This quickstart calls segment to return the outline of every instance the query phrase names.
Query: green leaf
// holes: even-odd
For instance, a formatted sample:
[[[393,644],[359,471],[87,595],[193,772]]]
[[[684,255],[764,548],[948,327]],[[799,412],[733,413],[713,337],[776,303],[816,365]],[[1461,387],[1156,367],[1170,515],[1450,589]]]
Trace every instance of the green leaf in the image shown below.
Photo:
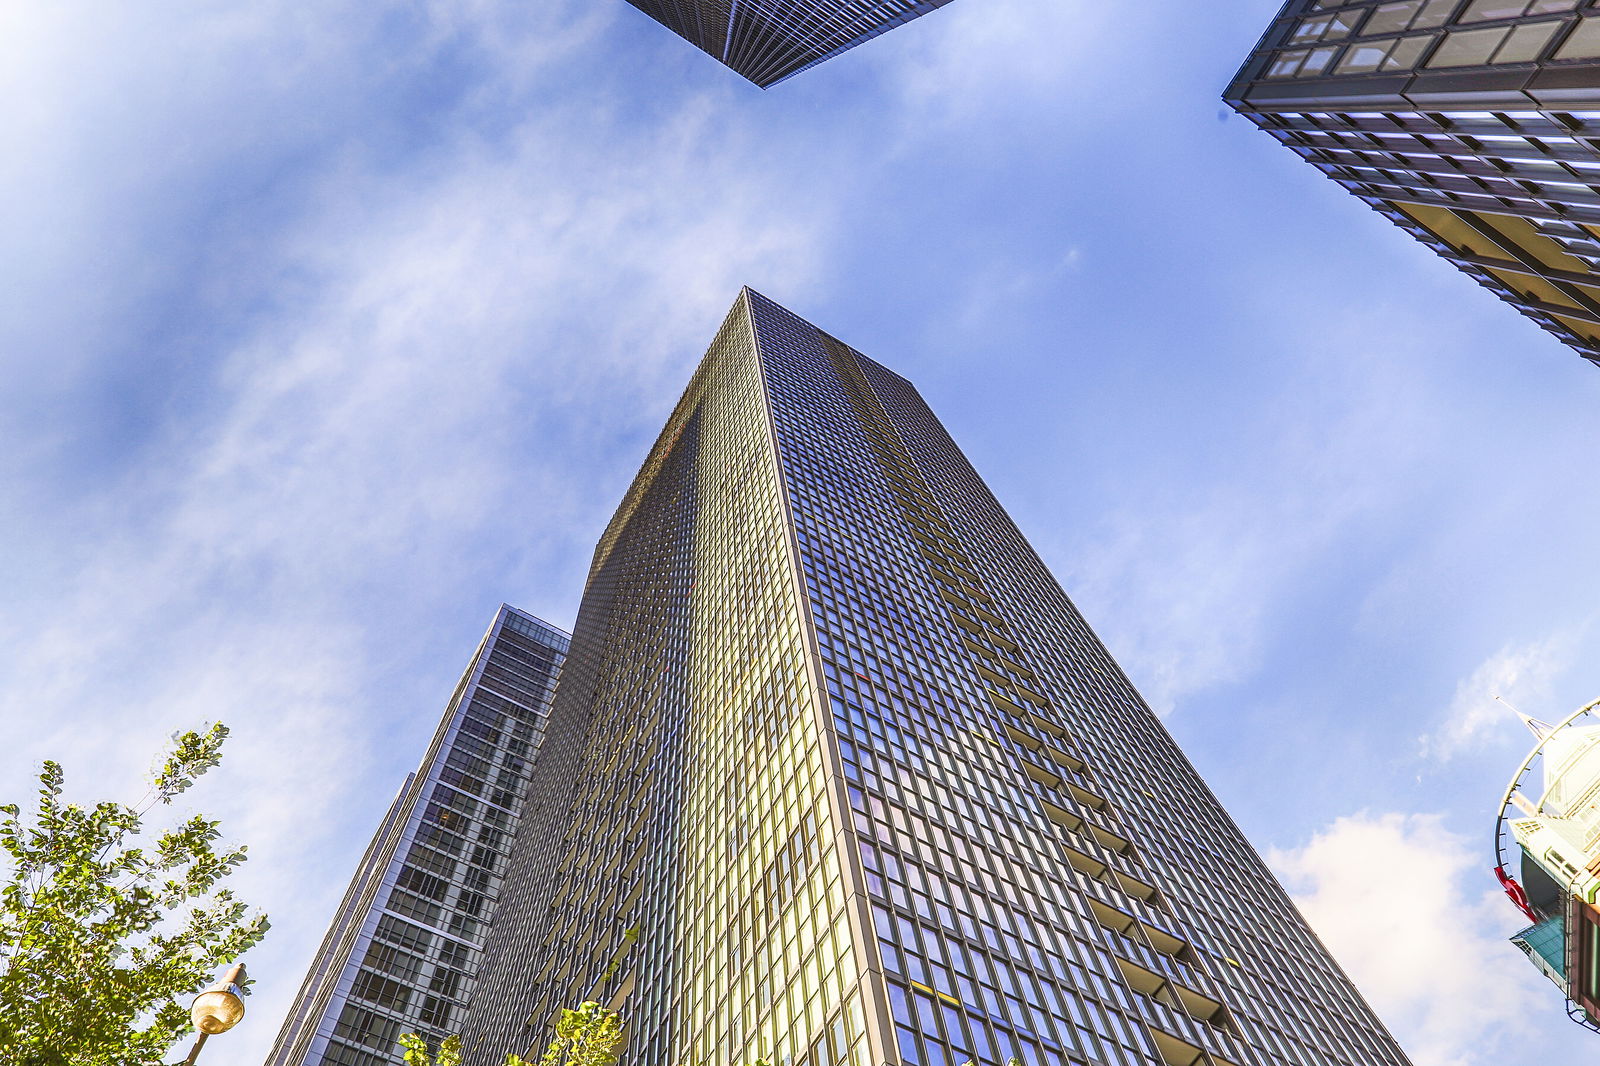
[[[63,801],[66,774],[58,762],[43,763],[37,806],[28,816],[13,802],[0,809],[0,1018],[0,1060],[7,1066],[141,1066],[156,1063],[189,1029],[187,1005],[194,994],[214,980],[216,972],[256,943],[268,928],[264,916],[252,915],[219,884],[243,859],[242,849],[219,854],[212,843],[221,836],[217,823],[199,817],[146,836],[142,817],[158,803],[168,803],[218,763],[226,728],[218,724],[205,733],[183,733],[163,761],[142,808],[108,801],[87,807]]]

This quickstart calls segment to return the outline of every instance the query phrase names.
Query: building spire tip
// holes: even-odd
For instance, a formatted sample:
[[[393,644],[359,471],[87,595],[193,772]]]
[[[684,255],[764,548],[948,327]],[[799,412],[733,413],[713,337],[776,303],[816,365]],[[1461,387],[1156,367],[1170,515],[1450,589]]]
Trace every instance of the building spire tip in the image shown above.
[[[1543,740],[1554,731],[1552,726],[1540,720],[1523,713],[1497,694],[1493,698],[1504,705],[1532,732],[1536,739]]]

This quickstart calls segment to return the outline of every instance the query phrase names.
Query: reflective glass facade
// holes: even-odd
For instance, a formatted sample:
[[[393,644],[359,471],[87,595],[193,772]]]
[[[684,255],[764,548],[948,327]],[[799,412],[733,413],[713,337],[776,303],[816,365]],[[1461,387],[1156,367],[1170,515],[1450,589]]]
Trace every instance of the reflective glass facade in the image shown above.
[[[1591,361],[1600,362],[1600,10],[1589,0],[1289,0],[1224,94],[1230,105]]]
[[[884,32],[938,8],[950,0],[629,0],[634,6],[764,89]]]
[[[419,1032],[435,1041],[459,1029],[500,890],[507,854],[518,830],[529,771],[540,747],[550,699],[567,646],[567,635],[528,614],[502,606],[455,692],[419,770],[408,777],[363,858],[268,1059],[267,1066],[383,1066],[403,1061],[395,1041],[402,1032]]]
[[[465,1035],[469,1066],[542,1047],[556,1013],[589,998],[619,1006],[629,1023],[628,1066],[771,1061],[782,1066],[985,1066],[1016,1057],[1029,1066],[1376,1066],[1407,1061],[910,384],[758,294],[742,293],[597,547],[544,750]]]

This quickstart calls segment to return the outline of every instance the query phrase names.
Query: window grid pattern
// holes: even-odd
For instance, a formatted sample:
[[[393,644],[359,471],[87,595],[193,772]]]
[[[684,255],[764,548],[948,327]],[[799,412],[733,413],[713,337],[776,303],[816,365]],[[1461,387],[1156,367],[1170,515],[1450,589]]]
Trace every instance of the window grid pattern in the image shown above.
[[[1339,4],[1290,0],[1225,94],[1231,105],[1282,143],[1591,361],[1600,362],[1600,20],[1600,10],[1568,0],[1398,0]]]
[[[834,724],[840,745],[900,1061],[921,1066],[1004,1061],[1014,1054],[1026,1063],[1404,1063],[1404,1057],[1303,923],[1293,907],[908,383],[757,295],[752,300],[773,390],[772,404]]]
[[[1406,1060],[909,384],[755,293],[744,291],[599,545],[534,790],[549,819],[522,837],[468,1027],[469,1062],[539,1047],[558,1009],[591,998],[621,1006],[630,1021],[626,1066],[771,1059],[780,1065],[998,1066],[1013,1055],[1032,1066],[1401,1066]]]
[[[568,642],[565,634],[533,617],[503,606],[459,685],[420,770],[411,776],[374,840],[268,1059],[268,1066],[305,1066],[331,1062],[350,1066],[387,1066],[403,1060],[395,1041],[402,1032],[419,1032],[435,1043],[460,1027],[501,885],[506,856],[518,826],[528,775],[543,735],[548,705]]]
[[[763,390],[747,315],[737,311],[726,322],[601,541],[577,620],[573,650],[552,710],[551,737],[534,779],[535,802],[551,815],[517,852],[513,878],[464,1039],[472,1062],[542,1047],[560,1010],[590,999],[619,1006],[628,1020],[630,1063],[753,1062],[866,1065],[864,1006],[838,851],[840,823],[832,804]]]
[[[1449,72],[1467,68],[1506,70],[1546,62],[1561,67],[1600,59],[1600,25],[1587,0],[1354,0],[1342,3],[1320,3],[1316,0],[1290,0],[1269,28],[1241,72],[1241,79],[1342,79],[1375,75],[1404,75],[1427,71]]]
[[[937,421],[908,383],[864,358],[861,363],[962,544],[985,546],[968,557],[991,602],[967,598],[1003,620],[1018,651],[1013,659],[1030,671],[1001,692],[1041,724],[1035,740],[1064,735],[1093,776],[1088,783],[1117,816],[1112,834],[1096,833],[1106,810],[1082,795],[1075,814],[1086,821],[1118,876],[1121,899],[1095,892],[1091,880],[1080,878],[1098,925],[1136,928],[1102,908],[1108,903],[1138,919],[1149,948],[1188,966],[1169,971],[1185,1012],[1201,1023],[1191,1028],[1214,1061],[1232,1061],[1233,1053],[1261,1063],[1405,1063],[1405,1057],[1300,917],[1288,898]],[[1147,976],[1118,962],[1118,968],[1165,1061],[1182,1060],[1161,1035],[1174,1016],[1148,1010],[1160,997]],[[983,692],[1003,731],[1018,720],[980,665]],[[1081,873],[1081,860],[1068,853],[1066,865]],[[1119,961],[1127,936],[1111,950]],[[1081,832],[1068,843],[1078,851]]]
[[[631,4],[764,89],[892,29],[939,7],[950,0],[629,0]]]

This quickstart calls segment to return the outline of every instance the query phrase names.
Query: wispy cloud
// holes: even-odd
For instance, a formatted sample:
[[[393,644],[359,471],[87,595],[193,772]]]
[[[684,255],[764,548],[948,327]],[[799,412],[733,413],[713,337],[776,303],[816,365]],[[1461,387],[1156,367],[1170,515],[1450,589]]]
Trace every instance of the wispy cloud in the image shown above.
[[[1593,521],[1593,388],[1577,361],[1534,333],[1334,188],[1260,135],[1215,122],[1215,92],[1269,11],[962,0],[766,94],[750,88],[619,0],[221,5],[175,0],[120,7],[68,0],[0,9],[0,139],[23,149],[0,154],[0,361],[1,676],[0,787],[17,796],[37,758],[62,757],[78,796],[137,795],[150,755],[173,729],[220,717],[236,729],[222,769],[194,800],[253,850],[240,891],[274,915],[275,931],[252,960],[261,991],[228,1054],[259,1062],[367,836],[423,745],[475,640],[499,599],[567,620],[596,534],[740,283],[751,283],[918,381],[982,468],[1158,706],[1234,683],[1240,704],[1289,707],[1306,735],[1371,731],[1374,712],[1343,694],[1341,673],[1401,688],[1432,648],[1379,664],[1350,634],[1431,633],[1464,572],[1484,575],[1482,593],[1531,588],[1526,617],[1547,617],[1540,565],[1587,605]],[[1394,557],[1373,527],[1409,530],[1439,553],[1397,574],[1365,616],[1353,605]],[[1497,485],[1525,525],[1473,528],[1452,504],[1467,482]],[[1320,709],[1290,685],[1254,684],[1277,663],[1294,681],[1332,694]],[[1279,805],[1245,813],[1255,825],[1326,819]],[[1370,783],[1370,766],[1329,769],[1351,791]],[[1263,743],[1245,731],[1215,729],[1229,746]],[[1429,843],[1428,827],[1403,821],[1401,839]]]
[[[955,3],[924,17],[896,42],[903,51],[895,65],[896,77],[890,88],[915,110],[917,129],[929,124],[983,122],[991,101],[999,96],[1030,98],[1039,106],[1056,107],[1066,87],[1103,76],[1116,51],[1106,47],[1106,35],[1113,27],[1124,28],[1142,17],[1134,11],[1113,12],[1081,0],[1042,4],[1026,0],[995,0],[981,4]]]
[[[1507,645],[1485,660],[1458,684],[1448,709],[1434,729],[1420,738],[1420,754],[1425,758],[1443,762],[1484,743],[1492,736],[1524,738],[1511,712],[1511,707],[1538,718],[1557,720],[1568,710],[1549,706],[1556,681],[1577,663],[1584,636],[1589,627],[1585,624],[1557,631],[1530,642]]]
[[[1155,456],[1106,493],[1115,504],[1090,528],[1055,534],[1052,549],[1062,557],[1061,575],[1156,709],[1168,712],[1189,694],[1239,681],[1254,671],[1298,600],[1349,566],[1351,545],[1362,543],[1376,517],[1410,506],[1401,496],[1400,481],[1369,477],[1375,467],[1400,472],[1424,462],[1435,414],[1405,402],[1409,370],[1359,346],[1367,325],[1359,314],[1343,314],[1325,323],[1316,342],[1294,356],[1307,362],[1283,377],[1255,383],[1263,398],[1256,405],[1208,411],[1185,406],[1172,416],[1189,436],[1188,449]],[[1109,463],[1137,446],[1123,436],[1098,445]],[[1221,455],[1250,455],[1247,463],[1223,465]],[[1127,434],[1139,430],[1107,425],[1105,432]],[[1326,381],[1325,391],[1307,387],[1306,379]],[[1335,364],[1327,353],[1348,352]]]
[[[0,503],[19,533],[8,554],[0,719],[26,740],[0,753],[8,796],[39,757],[61,757],[79,798],[137,794],[151,755],[173,730],[220,718],[235,729],[222,768],[193,801],[252,849],[238,891],[273,915],[275,930],[251,962],[265,979],[232,1055],[260,1060],[380,809],[420,754],[477,634],[501,598],[568,620],[596,532],[742,282],[803,294],[832,238],[832,218],[810,175],[748,166],[756,126],[694,96],[641,123],[604,85],[552,96],[549,83],[570,80],[596,16],[493,5],[434,5],[413,13],[395,79],[353,71],[394,28],[357,7],[281,16],[175,12],[128,33],[177,61],[123,80],[124,100],[74,93],[110,40],[69,47],[52,26],[34,28],[61,66],[36,65],[29,86],[73,134],[5,194],[9,204],[37,196],[39,216],[85,223],[32,233],[52,258],[29,263],[29,314],[12,302],[7,351],[64,354],[29,366],[29,386],[0,399],[0,450],[10,457]],[[135,173],[93,182],[101,148],[87,131],[113,129],[120,110],[159,116],[134,137]],[[392,114],[385,95],[430,68],[441,95]],[[277,58],[290,70],[262,84],[253,75]],[[276,184],[247,176],[253,162],[276,170]],[[245,131],[220,115],[237,99]],[[119,298],[96,308],[95,284]],[[48,411],[71,410],[80,428]]]

